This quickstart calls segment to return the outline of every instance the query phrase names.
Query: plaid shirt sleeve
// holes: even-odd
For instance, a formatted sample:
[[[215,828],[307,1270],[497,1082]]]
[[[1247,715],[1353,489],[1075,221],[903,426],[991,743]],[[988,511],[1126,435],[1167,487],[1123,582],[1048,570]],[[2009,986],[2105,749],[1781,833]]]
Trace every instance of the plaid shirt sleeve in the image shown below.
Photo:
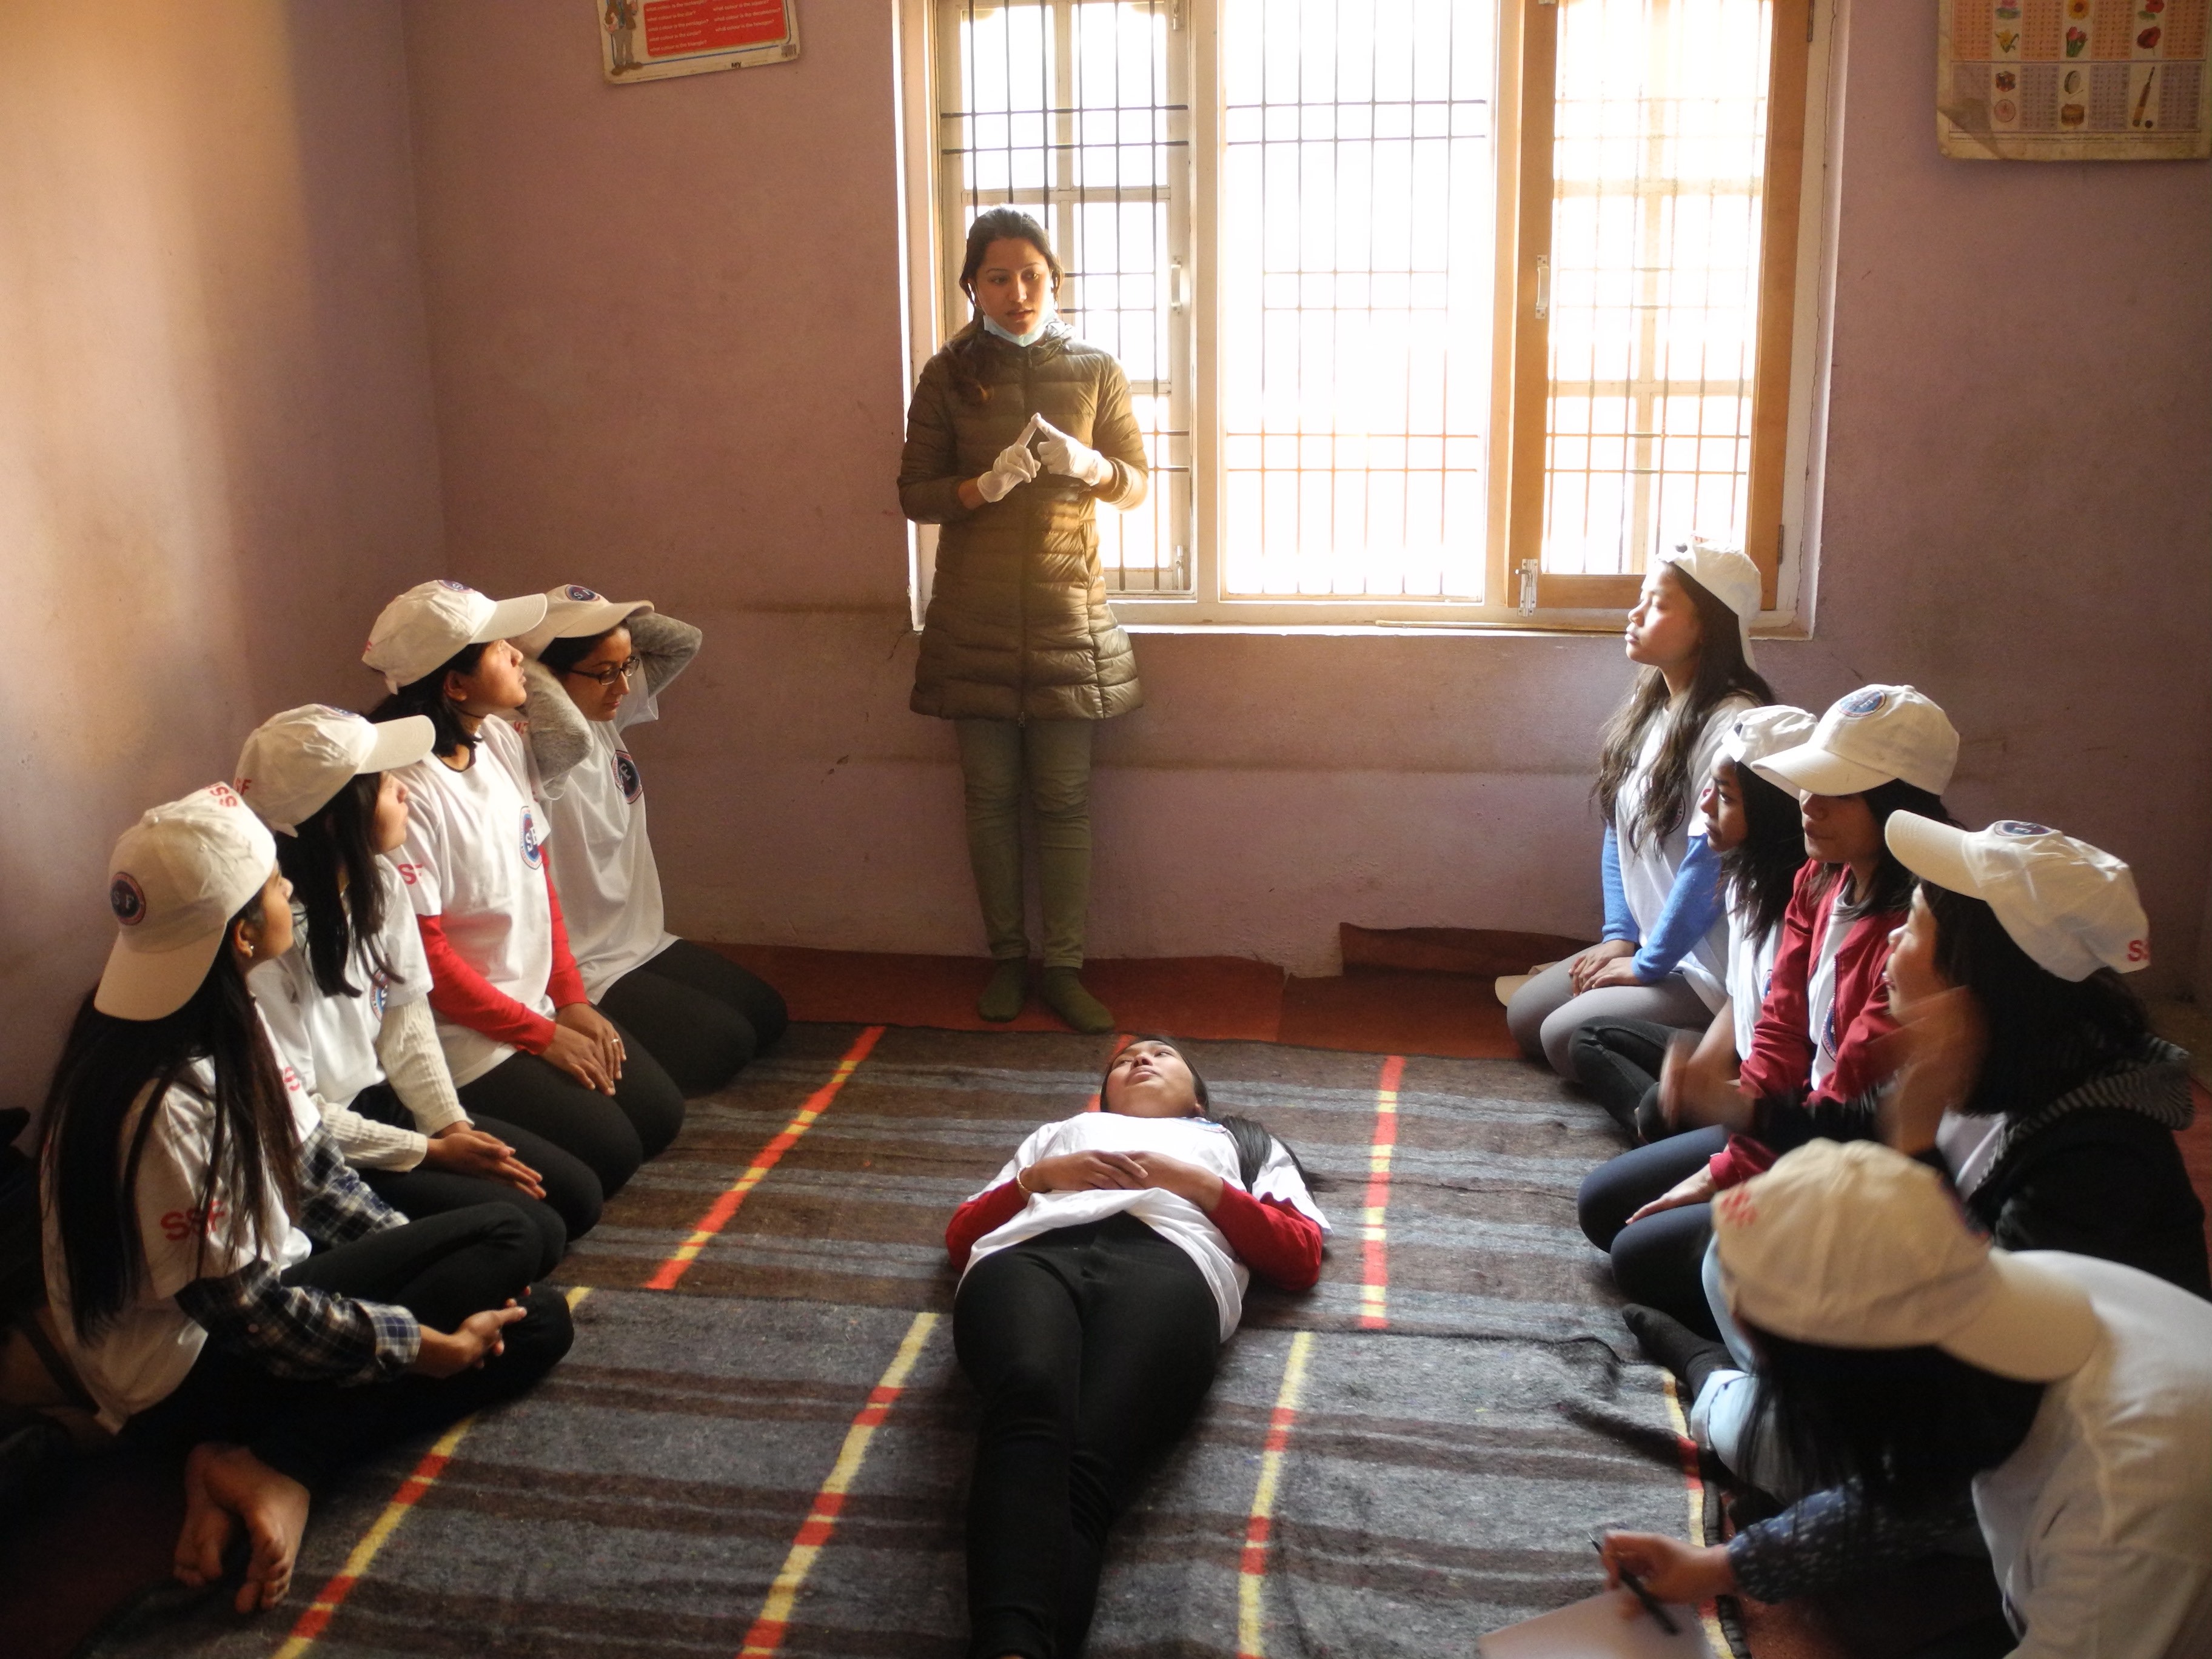
[[[389,1206],[362,1182],[326,1126],[319,1122],[306,1138],[301,1148],[301,1208],[296,1221],[301,1230],[319,1243],[331,1247],[405,1224],[405,1217]]]
[[[177,1292],[176,1304],[222,1347],[246,1357],[275,1376],[292,1380],[322,1380],[358,1385],[396,1377],[415,1361],[420,1348],[420,1326],[405,1308],[346,1297],[309,1287],[286,1285],[268,1262],[257,1261],[229,1276],[197,1279]]]

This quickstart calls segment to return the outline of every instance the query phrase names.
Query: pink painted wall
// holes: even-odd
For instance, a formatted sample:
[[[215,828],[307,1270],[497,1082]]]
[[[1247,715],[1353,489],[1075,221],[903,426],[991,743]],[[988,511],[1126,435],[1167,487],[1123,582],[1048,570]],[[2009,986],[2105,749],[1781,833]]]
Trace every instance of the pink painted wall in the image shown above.
[[[650,598],[708,628],[709,651],[641,743],[675,925],[708,937],[861,948],[978,951],[950,731],[908,714],[903,535],[892,490],[903,401],[891,5],[805,0],[804,56],[793,64],[623,88],[603,84],[584,9],[408,0],[406,30],[448,546],[456,573],[514,591],[569,579]],[[1929,104],[1933,21],[1916,10],[1912,27],[1854,38],[1843,87],[1832,387],[1816,638],[1762,651],[1782,695],[1816,708],[1869,678],[1911,680],[1948,704],[1966,739],[1954,801],[1965,817],[2039,817],[2104,842],[2136,862],[2163,963],[2194,960],[2212,844],[2212,171],[2201,164],[2036,167],[1951,163],[1936,155]],[[1626,680],[1610,640],[1151,635],[1139,641],[1150,706],[1101,733],[1094,953],[1246,952],[1312,972],[1331,963],[1337,921],[1582,929],[1594,925],[1595,823],[1584,810],[1595,727]]]
[[[107,850],[143,807],[229,774],[245,731],[270,711],[313,698],[356,699],[368,690],[354,662],[367,617],[401,576],[434,563],[441,532],[398,11],[392,4],[193,6],[78,0],[0,11],[9,91],[0,100],[0,550],[11,602],[9,722],[0,744],[0,1106],[39,1098],[67,1014],[96,977],[113,931],[105,896]]]

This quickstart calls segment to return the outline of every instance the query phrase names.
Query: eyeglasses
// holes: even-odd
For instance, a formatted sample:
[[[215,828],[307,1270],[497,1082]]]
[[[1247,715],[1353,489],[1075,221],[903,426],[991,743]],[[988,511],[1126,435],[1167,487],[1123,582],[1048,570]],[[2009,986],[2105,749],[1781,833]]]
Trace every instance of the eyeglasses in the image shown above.
[[[627,686],[636,672],[636,662],[634,659],[592,671],[575,666],[562,672],[568,675],[590,679],[604,689],[611,689],[618,680]]]

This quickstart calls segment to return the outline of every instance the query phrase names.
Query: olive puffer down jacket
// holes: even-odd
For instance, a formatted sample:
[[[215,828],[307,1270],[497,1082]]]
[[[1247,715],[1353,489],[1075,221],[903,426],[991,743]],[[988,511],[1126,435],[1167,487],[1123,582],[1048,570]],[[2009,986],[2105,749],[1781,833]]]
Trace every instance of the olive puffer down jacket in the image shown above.
[[[910,706],[915,713],[952,719],[1104,720],[1141,706],[1132,644],[1109,610],[1097,550],[1096,502],[1127,509],[1141,502],[1149,483],[1147,465],[1122,369],[1109,353],[1079,340],[1058,321],[1029,348],[1018,347],[970,324],[926,364],[911,403],[899,483],[902,511],[914,521],[943,525]],[[1097,451],[1111,463],[1112,476],[1095,489],[1064,475],[1046,473],[971,511],[959,501],[958,484],[989,471],[1000,451],[1018,439],[1033,413]],[[979,404],[963,395],[956,350],[963,352],[988,396]]]

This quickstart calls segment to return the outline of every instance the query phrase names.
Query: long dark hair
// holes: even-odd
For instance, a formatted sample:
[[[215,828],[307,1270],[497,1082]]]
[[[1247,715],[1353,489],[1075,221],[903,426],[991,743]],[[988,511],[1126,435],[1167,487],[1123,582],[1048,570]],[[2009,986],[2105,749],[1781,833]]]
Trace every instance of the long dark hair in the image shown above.
[[[1775,701],[1771,686],[1744,659],[1738,617],[1720,599],[1677,565],[1668,568],[1696,607],[1701,635],[1697,665],[1690,690],[1672,718],[1635,822],[1624,827],[1630,844],[1662,841],[1683,823],[1700,780],[1691,779],[1690,766],[1713,709],[1725,698],[1741,692],[1763,705]],[[1600,768],[1593,795],[1607,823],[1613,820],[1617,797],[1637,765],[1650,721],[1664,714],[1670,695],[1664,675],[1658,668],[1647,668],[1604,729]]]
[[[179,1009],[157,1020],[130,1021],[99,1012],[89,994],[78,1009],[47,1094],[44,1154],[68,1278],[72,1322],[79,1340],[88,1340],[136,1297],[144,1283],[147,1264],[136,1203],[136,1187],[146,1144],[172,1087],[203,1092],[187,1067],[200,1058],[211,1063],[213,1126],[194,1226],[202,1261],[212,1232],[231,1245],[270,1234],[278,1206],[295,1212],[300,1196],[296,1131],[277,1066],[229,947],[230,928],[261,920],[258,895],[234,916],[202,984]],[[136,1103],[146,1102],[125,1147],[122,1137]]]
[[[385,893],[374,842],[374,816],[382,775],[362,774],[350,780],[292,836],[277,836],[277,861],[307,918],[306,952],[316,984],[326,996],[356,996],[366,988],[351,984],[347,970],[357,942],[368,954],[371,971],[389,977],[392,965],[383,959],[379,937],[384,921]]]
[[[613,632],[628,625],[625,621],[592,635],[557,636],[549,641],[538,655],[539,662],[556,675],[564,674],[586,658]]]
[[[1753,769],[1723,757],[1715,766],[1717,775],[1724,769],[1735,784],[1742,805],[1747,830],[1742,842],[1718,857],[1721,876],[1729,904],[1747,917],[1749,937],[1762,940],[1781,924],[1806,858],[1798,804],[1789,793],[1759,776]]]
[[[2139,1050],[2150,1029],[2145,1008],[2123,979],[2110,968],[2100,968],[2080,982],[2065,980],[2039,966],[2014,941],[1988,903],[1923,880],[1919,886],[1936,923],[1936,966],[1948,982],[1971,991],[1985,1022],[1989,1042],[1978,1077],[1961,1110],[1974,1115],[2020,1114],[2058,1098]]]
[[[1907,1510],[1926,1507],[1960,1492],[1973,1476],[2005,1461],[2027,1437],[2046,1386],[2000,1376],[1929,1346],[1894,1349],[1845,1349],[1792,1340],[1755,1328],[1751,1334],[1760,1356],[1759,1405],[1770,1416],[1783,1451],[1812,1490],[1854,1483],[1878,1506]]]
[[[445,692],[447,677],[451,673],[473,674],[477,667],[486,644],[475,643],[465,646],[432,672],[401,686],[372,709],[367,717],[373,721],[384,722],[418,714],[430,718],[434,728],[433,752],[442,758],[475,749],[481,738],[466,726],[458,708]]]
[[[1026,240],[1037,250],[1051,273],[1054,295],[1058,295],[1064,273],[1038,221],[1017,208],[1003,206],[980,213],[969,226],[958,283],[975,305],[975,282],[990,244],[1001,240]],[[981,357],[986,337],[978,306],[975,319],[945,347],[956,389],[965,403],[980,406],[988,402],[992,392],[981,377]]]
[[[1863,890],[1856,892],[1838,913],[1838,919],[1849,923],[1873,915],[1901,915],[1909,908],[1916,878],[1889,849],[1885,833],[1887,818],[1896,811],[1905,811],[1950,825],[1957,823],[1940,797],[1900,779],[1893,779],[1862,793],[1861,796],[1873,817],[1878,853],[1875,875]],[[1844,876],[1848,866],[1839,864],[1826,864],[1815,897],[1824,898]]]
[[[1273,1146],[1279,1145],[1310,1189],[1316,1183],[1293,1148],[1255,1119],[1235,1114],[1216,1115],[1212,1111],[1208,1085],[1187,1054],[1171,1038],[1140,1033],[1131,1036],[1109,1054],[1099,1087],[1100,1103],[1103,1107],[1114,1062],[1125,1049],[1139,1042],[1159,1044],[1175,1052],[1183,1060],[1191,1075],[1201,1118],[1228,1130],[1237,1153],[1240,1179],[1248,1191],[1271,1157]]]

